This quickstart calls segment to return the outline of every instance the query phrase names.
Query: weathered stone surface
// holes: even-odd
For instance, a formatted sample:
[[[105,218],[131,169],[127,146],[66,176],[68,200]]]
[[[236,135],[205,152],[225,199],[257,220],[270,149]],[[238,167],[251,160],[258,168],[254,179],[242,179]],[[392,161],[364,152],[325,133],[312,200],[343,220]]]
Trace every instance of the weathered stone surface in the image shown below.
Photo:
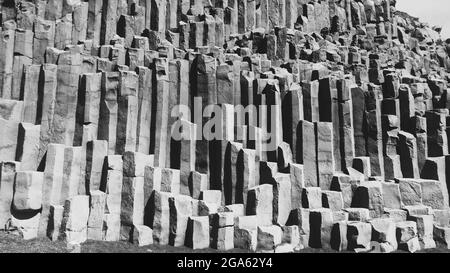
[[[398,209],[391,209],[385,208],[385,214],[382,216],[384,217],[392,219],[396,222],[403,222],[407,220],[408,213],[406,210]]]
[[[121,240],[120,239],[121,227],[120,214],[111,214],[105,213],[105,217],[104,226],[105,231],[104,240],[109,242],[113,242]]]
[[[383,195],[384,207],[392,209],[400,209],[401,207],[401,200],[400,189],[399,184],[396,183],[382,182],[382,193]]]
[[[304,208],[315,209],[322,208],[322,192],[321,188],[317,187],[307,187],[303,189],[302,198],[302,203]]]
[[[416,222],[408,221],[404,221],[406,222],[401,222],[397,223],[397,240],[399,244],[399,249],[405,250],[413,253],[419,250],[420,250],[420,245],[418,237],[417,229],[417,225]]]
[[[256,251],[258,239],[257,241],[257,216],[241,216],[235,218],[234,231],[234,244],[235,248]]]
[[[17,229],[19,234],[22,239],[26,240],[30,240],[38,238],[38,228],[40,215],[39,213],[28,219],[18,219],[13,216],[12,215],[10,226],[13,229]]]
[[[370,211],[366,208],[346,208],[345,211],[349,213],[349,220],[352,221],[366,221],[370,219]]]
[[[169,245],[170,227],[170,203],[169,201],[172,196],[170,193],[160,192],[155,190],[152,194],[151,201],[154,204],[151,204],[151,212],[150,225],[153,230],[153,239],[155,244],[164,245]]]
[[[220,212],[216,214],[215,214],[210,217],[210,224],[212,227],[221,228],[231,226],[235,225],[234,224],[235,214],[232,212]]]
[[[3,129],[3,132],[0,138],[0,161],[14,161],[16,156],[17,144],[18,135],[19,131],[19,125],[16,121],[11,121],[0,118],[0,125]]]
[[[333,227],[333,218],[332,211],[329,209],[322,208],[324,209],[314,209],[310,211],[309,219],[310,227],[310,231],[309,246],[313,248],[331,249],[331,235]]]
[[[60,238],[61,234],[61,225],[63,220],[64,212],[64,206],[63,206],[57,205],[59,206],[51,206],[50,209],[50,219],[49,228],[47,234],[50,238],[52,241],[56,241]]]
[[[186,246],[190,247],[193,249],[202,249],[209,248],[210,244],[209,221],[209,217],[203,216],[205,217],[189,217],[187,230],[186,233]]]
[[[216,203],[209,203],[203,200],[199,200],[197,204],[197,215],[200,216],[209,216],[214,214],[218,212],[220,208],[220,204]]]
[[[325,208],[329,208],[333,211],[339,211],[343,209],[344,207],[344,203],[342,195],[342,193],[333,191],[322,191],[322,199],[323,207]]]
[[[416,222],[418,235],[419,240],[421,249],[425,249],[436,248],[436,244],[433,238],[433,216],[431,215],[419,215],[417,216],[411,216],[410,219]]]
[[[286,224],[288,218],[291,211],[291,204],[290,200],[291,196],[291,182],[289,174],[278,174],[275,178],[275,184],[273,190],[274,190],[273,195],[273,222],[278,224],[282,226]]]
[[[433,210],[433,221],[439,225],[442,226],[446,226],[450,224],[450,210],[446,209],[448,210]]]
[[[130,238],[133,225],[140,225],[144,224],[144,211],[145,207],[144,188],[144,177],[123,177],[122,191],[121,200],[121,211],[120,215],[121,223],[121,238],[124,240],[129,240]]]
[[[268,226],[272,225],[273,217],[273,186],[268,184],[264,184],[266,185],[261,185],[256,187],[249,190],[248,194],[247,211],[247,215],[257,215],[257,220],[258,226]]]
[[[170,227],[169,244],[173,246],[178,247],[184,246],[185,241],[188,222],[189,217],[193,216],[192,199],[188,196],[179,195],[169,198],[170,214]]]
[[[316,147],[315,128],[314,124],[305,120],[306,121],[300,121],[299,125],[298,125],[300,129],[297,130],[297,143],[299,143],[299,146],[297,146],[297,151],[294,152],[297,154],[297,159],[298,163],[303,164],[304,168],[304,174],[305,186],[310,187],[315,187],[319,186],[318,182],[317,171],[317,154],[314,147]]]
[[[329,190],[331,185],[332,180],[334,175],[335,165],[335,158],[333,146],[333,123],[318,122],[316,126],[317,140],[317,161],[319,178],[319,187],[323,190]]]
[[[73,242],[82,243],[87,240],[87,225],[89,217],[89,196],[75,196],[65,202],[64,211],[61,228],[64,232],[60,235],[68,242]]]
[[[294,209],[296,210],[292,210],[287,224],[290,225],[294,225],[298,226],[300,235],[300,244],[305,248],[309,246],[310,227],[310,223],[309,219],[310,215],[310,210],[308,209]]]
[[[407,213],[408,216],[423,215],[432,215],[433,211],[431,207],[423,205],[416,205],[412,206],[404,206],[403,208]]]
[[[99,241],[103,240],[103,226],[106,200],[107,196],[104,192],[98,191],[94,191],[90,193],[90,211],[87,228],[87,236],[89,240],[94,240]]]
[[[372,241],[376,241],[382,244],[381,251],[384,252],[391,252],[397,250],[398,246],[396,235],[396,224],[394,220],[389,218],[385,219],[374,219],[369,222],[372,226]]]
[[[24,102],[19,101],[15,100],[4,99],[0,99],[0,117],[1,117],[6,120],[16,121],[19,122],[23,120],[23,114],[25,106],[24,107]]]
[[[64,154],[64,165],[63,167],[64,171],[62,189],[60,200],[63,201],[67,199],[77,195],[85,192],[84,166],[85,160],[85,152],[83,147],[65,147]]]
[[[441,244],[448,249],[450,249],[450,228],[446,227],[442,227],[437,225],[434,225],[433,233],[434,237],[434,240],[439,244]]]
[[[12,1],[0,0],[0,126],[4,127],[0,139],[0,227],[29,239],[37,237],[66,238],[70,252],[81,250],[80,243],[88,239],[110,241],[125,240],[142,246],[152,243],[180,247],[186,244],[196,249],[211,247],[224,251],[234,248],[265,252],[292,252],[308,246],[360,252],[391,252],[398,249],[391,230],[395,224],[398,235],[407,234],[415,222],[417,236],[399,240],[399,248],[412,252],[434,247],[431,231],[433,223],[435,237],[445,244],[449,218],[450,158],[449,154],[450,64],[450,42],[440,37],[441,31],[395,9],[395,1],[355,1],[235,0],[231,1],[119,0]]]
[[[258,227],[258,236],[257,234],[258,241],[257,248],[261,250],[275,250],[275,249],[282,241],[282,237],[283,233],[281,228],[278,226],[269,226],[265,227]]]
[[[148,166],[152,166],[153,165],[153,161],[151,156],[144,154],[136,152],[125,152],[123,155],[123,164],[124,176],[131,177],[143,177],[145,172],[145,168]]]
[[[362,222],[350,222],[347,224],[348,240],[348,246],[349,250],[364,249],[368,250],[368,249],[370,245],[372,233],[372,228],[371,224]]]
[[[292,246],[295,249],[300,249],[304,247],[300,244],[300,234],[299,227],[295,225],[291,226],[286,226],[282,227],[283,234],[282,239],[282,243],[288,244]]]
[[[86,165],[85,169],[86,189],[86,193],[93,191],[99,190],[101,185],[101,180],[104,162],[105,158],[108,154],[107,149],[107,142],[102,140],[93,140],[95,141],[88,142],[86,148]]]
[[[153,244],[153,235],[152,230],[150,227],[143,225],[135,225],[133,229],[133,233],[132,237],[133,239],[133,243],[141,247],[147,246]]]
[[[421,204],[422,202],[422,192],[419,182],[418,184],[415,180],[407,179],[402,179],[398,181],[400,187],[401,201],[403,206],[416,205]]]
[[[428,206],[429,206],[434,209],[443,209],[447,207],[445,200],[444,193],[440,184],[441,183],[440,181],[428,180],[419,180],[420,186],[421,184],[422,196],[422,201],[423,205]]]
[[[22,170],[27,171],[34,171],[38,169],[39,161],[38,163],[40,137],[41,125],[35,125],[24,123],[19,124],[18,139],[18,145],[19,147],[16,152],[16,160],[22,162]]]
[[[20,211],[35,210],[33,211],[40,210],[42,206],[42,188],[44,175],[40,172],[17,172],[15,176],[14,189],[13,209]]]
[[[42,190],[42,208],[41,217],[39,225],[39,237],[43,237],[46,235],[49,216],[50,205],[65,205],[66,201],[61,199],[63,180],[64,154],[65,146],[60,144],[50,144],[47,151],[46,158],[44,176],[44,180]],[[83,202],[78,199],[74,200],[76,201]]]
[[[383,200],[382,187],[381,183],[372,181],[370,182],[366,182],[362,183],[357,189],[352,203],[352,207],[365,208],[369,209],[371,216],[375,218],[380,216],[383,212],[384,202]]]
[[[347,250],[348,246],[347,233],[347,221],[339,221],[333,225],[331,236],[331,248],[337,251],[343,251]]]
[[[15,173],[20,170],[20,162],[4,162],[0,164],[0,228],[4,230],[8,222],[11,217],[11,207],[14,195],[14,189]]]
[[[293,209],[297,209],[302,207],[302,198],[303,188],[305,188],[304,175],[304,169],[303,165],[295,164],[290,164],[291,184],[291,208]]]
[[[220,251],[227,251],[231,250],[235,248],[234,241],[234,234],[235,230],[233,226],[225,226],[227,227],[218,228],[216,236],[216,238],[211,238],[212,240],[212,247]]]
[[[353,180],[351,176],[342,174],[343,175],[338,175],[340,174],[334,176],[331,186],[331,190],[341,192],[342,194],[344,204],[344,208],[350,208],[353,200],[354,193],[360,182]]]
[[[199,199],[200,197],[201,192],[208,190],[208,179],[207,175],[196,172],[191,172],[189,178],[189,187],[191,196],[196,199]]]

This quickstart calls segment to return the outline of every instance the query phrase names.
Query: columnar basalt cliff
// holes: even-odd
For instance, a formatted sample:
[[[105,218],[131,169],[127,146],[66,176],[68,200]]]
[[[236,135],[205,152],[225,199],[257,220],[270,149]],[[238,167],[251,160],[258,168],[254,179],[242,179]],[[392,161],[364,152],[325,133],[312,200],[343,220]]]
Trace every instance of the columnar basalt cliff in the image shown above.
[[[290,252],[310,247],[336,250],[393,252],[398,249],[414,252],[439,246],[450,248],[450,217],[449,198],[450,176],[450,85],[450,41],[440,37],[440,30],[396,10],[393,0],[5,0],[0,1],[0,229],[29,239],[45,237],[77,244],[90,240],[103,241],[128,241],[142,246],[153,244],[224,250],[239,249],[266,252]]]

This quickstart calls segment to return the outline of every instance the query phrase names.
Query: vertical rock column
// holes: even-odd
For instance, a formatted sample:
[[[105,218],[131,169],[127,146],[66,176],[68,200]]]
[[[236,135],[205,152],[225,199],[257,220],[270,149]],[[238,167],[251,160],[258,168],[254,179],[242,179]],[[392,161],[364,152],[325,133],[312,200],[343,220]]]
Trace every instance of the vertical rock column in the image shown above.
[[[104,162],[105,158],[108,154],[107,146],[107,142],[103,140],[95,140],[87,143],[85,150],[85,182],[84,187],[79,188],[80,194],[88,194],[92,191],[100,190],[102,186],[101,183]]]
[[[138,115],[138,78],[137,74],[133,72],[123,71],[120,75],[118,101],[118,112],[116,144],[116,154],[122,154],[126,151],[130,151],[134,152],[136,148],[137,119]]]
[[[10,99],[12,95],[11,93],[12,85],[13,66],[14,58],[14,52],[15,34],[14,29],[0,28],[0,33],[1,37],[0,42],[0,94],[2,98]]]
[[[317,157],[318,179],[319,187],[323,190],[330,190],[331,183],[334,175],[335,167],[335,160],[333,146],[333,124],[325,122],[320,122],[316,124],[317,152]]]
[[[138,100],[138,112],[136,134],[136,151],[142,153],[146,154],[150,153],[150,131],[152,115],[152,71],[145,67],[138,67],[137,71],[139,79]]]
[[[39,92],[43,99],[42,104],[42,115],[38,121],[40,120],[41,128],[40,138],[39,153],[38,161],[40,164],[47,151],[47,147],[52,140],[53,125],[55,117],[56,90],[57,88],[57,66],[52,64],[46,64],[42,66],[41,76],[42,82],[40,82]]]
[[[33,52],[33,64],[45,64],[45,54],[47,47],[54,47],[55,35],[55,22],[50,20],[44,20],[41,18],[37,17],[35,21],[34,28]]]
[[[366,98],[367,106],[366,104],[367,113],[366,120],[367,124],[366,139],[367,154],[369,155],[370,159],[371,171],[372,175],[379,176],[384,176],[384,167],[383,148],[382,137],[381,114],[381,101],[380,96],[382,96],[380,90],[372,85],[369,89],[369,93],[366,93]]]
[[[400,157],[397,153],[397,144],[399,140],[398,134],[399,132],[399,120],[397,116],[391,115],[383,115],[382,118],[383,145],[384,162],[384,166],[385,174],[386,179],[402,178],[403,177],[400,164]]]
[[[102,0],[89,0],[88,5],[87,35],[87,39],[91,39],[93,43],[94,46],[100,45],[101,33],[102,22],[103,2]]]
[[[152,161],[153,157],[139,153],[133,152],[126,152],[123,156],[123,177],[121,201],[121,235],[120,233],[121,240],[129,240],[132,232],[135,225],[144,225],[144,220],[146,201],[147,198],[144,189],[145,180],[144,177],[146,166],[154,165]]]
[[[101,25],[101,29],[100,44],[109,44],[116,34],[118,17],[118,0],[104,0],[103,3]]]
[[[17,141],[16,160],[22,162],[22,170],[27,171],[34,171],[38,169],[39,162],[38,160],[39,152],[39,148],[40,134],[41,126],[28,123],[21,123],[19,126],[18,136]]]
[[[297,133],[299,122],[304,119],[303,106],[303,97],[301,87],[294,83],[285,95],[283,99],[282,105],[283,119],[283,137],[285,142],[289,144],[293,154],[293,160],[296,164],[298,161],[298,152]]]
[[[39,87],[41,72],[41,65],[31,65],[24,69],[23,90],[24,88],[23,97],[24,104],[23,117],[23,121],[29,123],[35,124],[38,118],[38,111]]]
[[[120,222],[122,190],[123,172],[123,163],[122,156],[118,155],[111,155],[106,157],[105,161],[105,165],[108,170],[104,170],[105,174],[101,183],[106,185],[106,192],[107,194],[105,208],[105,217],[104,221],[106,228],[104,236],[105,241],[120,241]]]
[[[298,144],[297,151],[297,159],[298,163],[304,165],[304,175],[305,185],[308,187],[318,187],[318,171],[316,145],[316,134],[315,127],[314,123],[306,121],[300,121],[298,126],[299,128],[297,132],[297,140]]]
[[[31,30],[17,29],[15,33],[14,57],[13,74],[11,96],[12,99],[16,100],[20,100],[24,94],[21,94],[22,90],[22,84],[23,80],[24,72],[27,67],[31,65],[32,61],[33,53],[33,33]],[[24,88],[24,93],[26,93]]]
[[[425,116],[426,118],[427,129],[428,141],[428,156],[432,157],[436,157],[441,156],[448,154],[448,141],[446,131],[446,117],[444,113],[442,113],[431,111],[427,111]]]
[[[151,152],[154,152],[155,158],[155,166],[160,167],[166,167],[166,160],[170,151],[168,151],[168,142],[171,143],[168,136],[169,128],[168,122],[169,114],[169,85],[168,64],[167,59],[161,58],[156,58],[154,62],[153,80],[152,84],[153,92],[152,124],[151,131],[152,132],[151,139],[152,143],[151,148]]]
[[[11,207],[13,198],[14,188],[14,181],[16,172],[20,170],[20,162],[4,162],[0,164],[0,229],[5,229],[11,217]]]
[[[85,2],[81,2],[79,5],[74,7],[74,10],[72,14],[73,20],[72,34],[71,36],[72,40],[72,44],[76,44],[80,41],[84,41],[87,37],[88,19],[89,7],[89,3]],[[95,26],[95,20],[94,22],[94,28]]]
[[[76,122],[74,145],[81,145],[85,147],[87,142],[97,139],[100,113],[101,83],[102,76],[101,73],[88,73],[81,76],[79,89]]]
[[[65,52],[59,55],[58,62],[57,81],[55,109],[52,130],[51,142],[54,143],[64,144],[68,146],[72,146],[74,142],[77,102],[78,92],[79,76],[81,73],[81,58],[80,54]]]
[[[115,154],[116,150],[116,144],[118,113],[118,102],[117,102],[119,91],[119,82],[120,74],[117,72],[104,72],[102,75],[101,96],[100,107],[100,117],[99,120],[103,121],[99,123],[98,132],[98,139],[108,141],[108,154]]]
[[[203,134],[203,126],[208,122],[209,118],[205,118],[202,114],[205,107],[209,105],[213,105],[217,103],[216,71],[216,60],[210,56],[200,55],[193,62],[191,72],[191,86],[193,95],[194,105],[195,106],[195,102],[200,103],[202,107],[194,107],[194,118],[192,121],[197,124],[197,136],[198,140],[196,146],[196,170],[202,173],[207,173],[209,164],[209,155],[210,151],[208,142]]]
[[[363,156],[367,156],[366,147],[365,129],[367,123],[366,119],[365,102],[365,96],[364,91],[360,88],[351,88],[351,99],[353,122],[354,135],[355,147],[355,157]]]
[[[65,203],[61,203],[61,197],[63,181],[64,167],[64,158],[65,146],[61,144],[50,144],[46,155],[46,159],[44,175],[44,179],[42,187],[42,208],[41,215],[39,223],[38,234],[39,237],[44,237],[47,235],[50,212],[50,205],[62,205]]]
[[[337,131],[339,132],[340,160],[340,169],[336,168],[337,170],[341,170],[345,172],[351,166],[356,153],[355,148],[356,143],[355,138],[353,101],[352,100],[352,89],[356,87],[352,81],[346,79],[339,82],[341,84],[338,88],[338,93],[337,100],[338,106],[339,126]],[[358,117],[359,119],[364,117]]]

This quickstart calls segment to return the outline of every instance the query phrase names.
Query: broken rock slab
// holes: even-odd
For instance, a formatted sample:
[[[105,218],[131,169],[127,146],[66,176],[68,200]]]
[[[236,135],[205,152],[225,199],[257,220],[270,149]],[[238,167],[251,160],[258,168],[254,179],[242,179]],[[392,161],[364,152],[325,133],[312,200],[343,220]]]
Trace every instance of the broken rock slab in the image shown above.
[[[410,221],[403,221],[405,222],[400,222],[396,224],[397,228],[397,239],[399,246],[397,247],[401,250],[407,251],[413,253],[419,250],[420,250],[420,244],[417,231],[417,226],[416,222]]]
[[[234,244],[235,248],[253,251],[256,251],[257,247],[257,216],[240,216],[235,218],[234,231]]]
[[[436,243],[433,238],[433,215],[420,215],[416,216],[411,216],[409,217],[411,221],[415,221],[416,223],[419,241],[420,243],[421,249],[429,249],[436,248]]]
[[[369,221],[372,226],[372,241],[376,241],[376,242],[380,243],[380,251],[387,253],[397,250],[398,246],[396,235],[396,224],[393,219],[385,218],[378,219],[374,219]]]
[[[135,225],[133,228],[132,238],[132,242],[136,245],[140,247],[148,246],[149,245],[153,244],[153,233],[151,228],[147,226],[143,225]]]
[[[436,225],[434,225],[433,234],[434,239],[437,243],[438,244],[443,246],[447,248],[448,249],[450,249],[450,227],[444,227]]]
[[[283,235],[283,233],[282,229],[278,226],[273,226],[263,227],[259,226],[258,229],[258,234],[257,236],[258,240],[257,249],[261,250],[262,251],[271,251],[273,252],[277,246],[281,244]]]

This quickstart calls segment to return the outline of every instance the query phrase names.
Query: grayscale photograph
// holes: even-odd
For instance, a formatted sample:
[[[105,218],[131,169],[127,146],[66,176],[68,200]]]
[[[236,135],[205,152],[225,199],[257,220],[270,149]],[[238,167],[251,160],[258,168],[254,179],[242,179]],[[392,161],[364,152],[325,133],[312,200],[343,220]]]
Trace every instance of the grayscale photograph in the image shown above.
[[[314,255],[333,254],[361,256],[365,253],[434,254],[450,253],[450,0],[0,0],[0,253],[95,254],[136,254],[151,263],[162,263],[179,272],[218,272],[222,270],[253,272],[287,272],[280,267]]]

